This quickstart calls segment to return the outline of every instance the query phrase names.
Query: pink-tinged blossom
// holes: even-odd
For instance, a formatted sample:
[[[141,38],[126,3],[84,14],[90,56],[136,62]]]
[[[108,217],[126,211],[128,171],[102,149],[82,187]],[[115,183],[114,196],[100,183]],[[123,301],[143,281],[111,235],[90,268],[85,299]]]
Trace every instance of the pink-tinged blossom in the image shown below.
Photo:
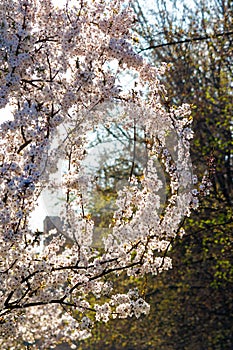
[[[0,109],[9,105],[13,111],[13,120],[0,123],[0,257],[0,348],[21,349],[26,343],[33,349],[49,349],[58,343],[67,342],[74,347],[78,340],[89,336],[91,329],[97,321],[107,322],[111,318],[139,317],[149,312],[149,306],[141,297],[139,291],[131,290],[125,294],[119,294],[116,286],[106,281],[106,276],[119,275],[125,270],[129,276],[141,276],[149,273],[155,275],[172,267],[172,260],[167,254],[174,238],[178,235],[182,236],[181,224],[184,217],[190,215],[190,209],[198,207],[198,191],[207,194],[210,184],[208,178],[204,178],[199,190],[192,189],[192,185],[197,183],[196,175],[192,175],[188,141],[192,138],[190,107],[186,104],[168,110],[162,103],[161,96],[166,96],[166,91],[159,79],[168,67],[165,63],[158,67],[151,66],[133,49],[130,29],[135,19],[128,5],[123,0],[105,1],[79,1],[68,9],[55,8],[51,1],[23,0],[2,0],[0,6]],[[92,246],[94,223],[86,211],[88,186],[91,181],[82,171],[82,163],[85,158],[87,143],[85,135],[100,124],[108,125],[115,118],[117,122],[124,122],[127,128],[137,125],[148,135],[147,149],[148,157],[147,165],[141,178],[130,176],[128,184],[118,192],[117,209],[114,215],[111,234],[104,238],[101,249]],[[47,187],[54,191],[60,189],[65,198],[61,214],[63,225],[58,231],[45,233],[33,232],[29,225],[29,217],[42,190]],[[137,76],[137,89],[133,90],[119,85],[119,75],[127,69]],[[58,169],[60,159],[65,159],[68,169],[62,176],[59,186],[51,177]],[[163,179],[159,176],[156,164],[158,158],[166,174],[168,193],[163,189]],[[112,112],[117,105],[124,111],[113,118]],[[107,68],[113,61],[118,63],[115,72]],[[61,133],[62,126],[67,135]],[[90,304],[90,297],[95,300]]]

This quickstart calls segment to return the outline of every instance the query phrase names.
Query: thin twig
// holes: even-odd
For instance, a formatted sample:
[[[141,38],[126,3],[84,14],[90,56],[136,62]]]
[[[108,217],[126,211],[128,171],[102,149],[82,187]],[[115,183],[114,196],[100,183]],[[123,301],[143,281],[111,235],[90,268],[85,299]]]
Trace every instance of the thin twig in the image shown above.
[[[207,35],[198,37],[195,37],[188,39],[181,40],[168,42],[166,43],[156,45],[152,45],[143,49],[140,50],[139,53],[146,50],[155,49],[163,47],[175,45],[197,41],[201,41],[205,40],[212,39],[224,36],[228,36],[233,35],[233,31],[231,31],[229,32],[219,33],[211,35]]]

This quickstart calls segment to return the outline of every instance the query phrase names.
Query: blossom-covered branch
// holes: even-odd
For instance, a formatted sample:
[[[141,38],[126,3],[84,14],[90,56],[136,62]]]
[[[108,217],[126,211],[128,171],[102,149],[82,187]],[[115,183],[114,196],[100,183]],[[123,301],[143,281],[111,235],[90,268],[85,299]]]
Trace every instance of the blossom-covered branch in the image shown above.
[[[135,19],[127,3],[120,0],[87,2],[81,1],[61,9],[54,7],[52,1],[22,0],[2,0],[0,7],[0,82],[0,108],[10,107],[13,112],[13,120],[1,122],[0,129],[1,138],[0,173],[0,252],[0,344],[2,348],[22,349],[23,344],[30,344],[32,349],[46,349],[64,341],[74,345],[77,340],[89,335],[93,323],[100,320],[107,322],[109,318],[136,316],[149,313],[149,306],[137,292],[130,290],[125,294],[118,293],[104,277],[112,274],[119,275],[125,270],[129,276],[141,276],[148,273],[157,274],[172,267],[171,258],[166,255],[171,243],[179,232],[183,218],[198,205],[197,193],[191,188],[194,181],[189,154],[189,141],[192,137],[190,110],[188,104],[177,107],[164,105],[165,90],[159,79],[167,68],[166,63],[159,67],[151,66],[133,50],[130,28],[134,25]],[[106,127],[113,122],[143,129],[150,139],[148,146],[148,160],[142,176],[137,178],[130,174],[128,184],[118,192],[117,209],[114,215],[111,234],[103,239],[103,247],[98,249],[92,245],[94,224],[86,209],[89,178],[83,174],[82,163],[87,152],[86,134],[101,123]],[[29,218],[43,189],[47,187],[54,190],[59,187],[66,194],[61,213],[63,236],[54,237],[54,232],[42,234],[42,246],[40,235],[30,229]],[[120,74],[128,70],[135,75],[137,90],[121,86]],[[58,166],[59,159],[65,159],[67,167],[59,185],[50,176]],[[168,181],[164,188],[156,166],[158,159]],[[94,312],[95,316],[90,320],[89,312]],[[96,300],[90,304],[90,295]],[[114,116],[116,107],[121,111]],[[71,238],[72,242],[67,243],[67,237]]]

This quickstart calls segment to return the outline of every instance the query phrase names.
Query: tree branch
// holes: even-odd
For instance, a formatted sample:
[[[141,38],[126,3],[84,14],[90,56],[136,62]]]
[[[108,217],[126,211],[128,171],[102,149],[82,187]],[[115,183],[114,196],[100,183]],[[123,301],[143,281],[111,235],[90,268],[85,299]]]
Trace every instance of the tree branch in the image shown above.
[[[180,44],[193,42],[196,41],[201,41],[205,40],[212,39],[224,36],[228,36],[233,35],[233,31],[229,31],[231,32],[218,33],[213,35],[207,35],[203,36],[195,37],[188,39],[181,40],[168,42],[166,43],[155,45],[150,46],[146,48],[140,50],[139,53],[146,50],[155,49],[163,47],[176,45]]]

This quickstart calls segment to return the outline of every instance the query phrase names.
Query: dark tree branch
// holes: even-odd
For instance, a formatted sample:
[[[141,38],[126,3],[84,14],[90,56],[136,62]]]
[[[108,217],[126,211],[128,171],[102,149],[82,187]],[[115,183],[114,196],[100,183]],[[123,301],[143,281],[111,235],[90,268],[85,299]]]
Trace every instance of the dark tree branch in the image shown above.
[[[218,33],[213,35],[207,35],[203,36],[195,37],[188,39],[181,40],[168,42],[166,43],[156,45],[152,45],[146,48],[140,50],[139,52],[146,51],[146,50],[155,49],[163,47],[176,45],[179,44],[188,43],[196,41],[201,41],[205,40],[212,39],[224,36],[228,36],[233,35],[233,31],[229,31],[231,32]]]
[[[30,140],[25,141],[25,143],[21,145],[17,151],[17,155],[18,154],[26,147],[32,142],[32,139],[28,139]]]

